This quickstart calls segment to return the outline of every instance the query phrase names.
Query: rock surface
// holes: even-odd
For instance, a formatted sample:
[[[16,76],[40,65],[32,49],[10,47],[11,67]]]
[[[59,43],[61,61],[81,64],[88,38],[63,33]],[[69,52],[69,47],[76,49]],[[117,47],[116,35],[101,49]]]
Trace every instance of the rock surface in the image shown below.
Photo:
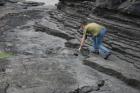
[[[113,37],[113,43],[110,47],[106,41],[106,45],[113,49],[113,55],[109,60],[105,60],[98,55],[92,54],[88,54],[88,56],[83,56],[81,52],[80,54],[77,49],[78,45],[78,41],[80,40],[81,36],[77,29],[79,28],[80,23],[85,16],[81,13],[85,13],[83,12],[77,13],[76,9],[73,5],[77,7],[75,4],[80,5],[90,2],[86,2],[82,3],[68,3],[68,4],[63,11],[57,10],[56,7],[44,7],[46,6],[38,7],[32,7],[24,8],[21,3],[8,3],[4,6],[0,8],[0,51],[11,52],[13,55],[7,58],[0,59],[0,93],[139,93],[139,82],[134,82],[139,80],[139,71],[140,73],[139,65],[139,61],[134,61],[134,59],[140,60],[139,59],[138,55],[134,53],[139,53],[139,33],[137,29],[140,27],[135,24],[139,25],[138,18],[135,22],[127,17],[125,21],[116,21],[120,16],[116,15],[113,21],[109,18],[102,18],[94,15],[90,15],[88,20],[91,21],[95,20],[96,22],[101,23],[109,27],[110,34],[107,38],[108,39]],[[136,36],[130,40],[129,35]],[[125,47],[128,48],[125,53],[123,52]],[[108,16],[113,18],[116,14]],[[118,29],[123,34],[117,33]],[[131,56],[133,54],[132,60],[130,60]],[[94,67],[96,63],[98,67]],[[135,35],[132,33],[136,31]],[[130,80],[133,82],[126,82]],[[126,25],[127,22],[131,22]],[[68,42],[68,48],[66,45]],[[134,41],[133,43],[129,42]],[[135,28],[131,28],[134,26]],[[86,48],[84,51],[86,52]],[[126,57],[124,56],[129,55]],[[134,73],[131,72],[134,71]]]
[[[109,32],[106,38],[107,40],[105,43],[107,47],[111,49],[113,53],[117,58],[116,61],[115,60],[115,58],[111,58],[111,60],[114,60],[113,63],[109,62],[108,68],[106,72],[105,69],[107,65],[105,62],[104,62],[100,64],[99,60],[95,61],[94,60],[93,61],[94,57],[85,62],[85,64],[91,67],[92,63],[93,63],[93,68],[99,71],[111,74],[117,78],[118,78],[123,81],[127,84],[133,87],[134,86],[138,88],[139,88],[140,85],[139,84],[140,79],[139,78],[139,73],[134,73],[136,74],[134,75],[133,75],[129,73],[137,72],[136,69],[139,72],[140,68],[140,60],[139,53],[140,53],[139,49],[140,41],[139,43],[140,37],[139,39],[140,33],[140,27],[139,29],[140,24],[139,21],[140,21],[139,17],[132,16],[130,12],[129,14],[131,15],[126,15],[126,14],[115,11],[115,13],[114,10],[118,9],[119,6],[124,6],[123,4],[130,2],[132,4],[131,5],[138,2],[139,1],[132,1],[134,2],[126,1],[122,4],[120,2],[117,8],[112,8],[113,7],[108,8],[106,5],[102,7],[93,8],[96,6],[97,2],[93,2],[89,1],[79,2],[69,2],[71,1],[65,2],[67,1],[61,3],[61,1],[58,5],[58,9],[62,10],[63,12],[67,13],[65,19],[69,20],[69,23],[66,23],[66,28],[71,28],[76,29],[75,26],[76,25],[78,26],[82,20],[86,20],[89,22],[96,22],[101,24],[107,27],[109,31]],[[98,1],[99,4],[102,1],[104,1],[109,2],[109,0],[102,0],[100,1]],[[99,69],[96,69],[96,66],[99,67]],[[131,71],[127,70],[130,69],[131,69]],[[113,11],[109,11],[109,10],[113,10]],[[134,13],[134,15],[138,15],[136,14]],[[116,66],[116,70],[114,66]],[[117,64],[115,65],[114,62]],[[122,70],[120,69],[125,68]],[[102,3],[105,4],[105,2]],[[98,62],[97,63],[97,64],[94,63]],[[119,68],[117,68],[117,67],[121,67]],[[102,71],[100,70],[101,68],[102,70]],[[134,9],[133,12],[135,11]],[[87,64],[90,63],[89,65]]]
[[[65,44],[66,47],[75,48],[79,48],[80,44],[78,40],[76,39],[72,39],[67,42]]]
[[[2,6],[6,3],[5,0],[1,0],[0,2],[0,6]]]
[[[138,0],[133,0],[131,3],[130,0],[126,2],[125,2],[119,6],[119,10],[123,12],[127,12],[125,13],[138,16],[140,16],[140,1]]]
[[[95,15],[94,13],[93,15],[91,10],[89,10],[90,6],[90,4],[93,4],[94,6],[94,3],[89,3],[89,7],[83,7],[89,2],[82,2],[81,4],[74,2],[76,3],[70,2],[65,2],[65,6],[62,2],[62,6],[60,2],[60,5],[62,10],[71,16],[70,20],[71,20],[67,26],[72,28],[71,22],[73,25],[73,27],[74,29],[76,24],[78,26],[79,24],[75,22],[75,23],[72,23],[76,20],[77,16],[78,17],[80,18],[76,21],[80,20],[82,21],[83,19],[88,21],[89,22],[96,22],[101,24],[107,27],[109,31],[107,39],[109,39],[105,43],[109,45],[109,49],[110,47],[114,52],[114,54],[118,56],[121,59],[126,61],[130,63],[132,63],[138,68],[140,67],[139,65],[140,59],[139,55],[140,55],[139,47],[140,41],[139,43],[140,37],[139,39],[140,33],[140,29],[139,31],[140,22],[139,24],[140,19],[135,17],[131,16],[124,15],[117,12],[115,13],[111,11],[107,11],[101,12],[102,16],[97,16],[95,11]],[[87,12],[89,13],[85,13],[85,11]],[[86,4],[83,4],[84,3]],[[87,10],[89,11],[86,11]]]
[[[140,8],[140,1],[138,0],[76,0],[75,2],[82,2],[86,4],[83,4],[83,7],[86,7],[91,10],[96,10],[97,13],[97,9],[99,13],[102,9],[102,11],[116,11],[125,13],[131,15],[139,16],[140,18],[140,10],[139,12]],[[72,2],[74,1],[68,0],[59,0],[62,2],[66,4],[65,2]],[[92,3],[87,3],[90,2]],[[87,5],[88,4],[90,5]]]

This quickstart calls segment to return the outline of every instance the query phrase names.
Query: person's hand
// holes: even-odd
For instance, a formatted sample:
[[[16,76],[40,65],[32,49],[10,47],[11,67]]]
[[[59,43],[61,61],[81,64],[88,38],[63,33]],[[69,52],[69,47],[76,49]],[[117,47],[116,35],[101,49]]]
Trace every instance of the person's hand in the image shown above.
[[[81,51],[81,47],[77,50]]]

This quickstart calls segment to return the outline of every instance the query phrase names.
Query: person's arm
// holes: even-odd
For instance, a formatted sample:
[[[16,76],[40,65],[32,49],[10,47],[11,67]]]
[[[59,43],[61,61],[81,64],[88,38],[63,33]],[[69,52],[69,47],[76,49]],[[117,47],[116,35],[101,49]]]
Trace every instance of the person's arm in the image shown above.
[[[79,52],[84,44],[86,36],[86,34],[84,33],[80,43]]]

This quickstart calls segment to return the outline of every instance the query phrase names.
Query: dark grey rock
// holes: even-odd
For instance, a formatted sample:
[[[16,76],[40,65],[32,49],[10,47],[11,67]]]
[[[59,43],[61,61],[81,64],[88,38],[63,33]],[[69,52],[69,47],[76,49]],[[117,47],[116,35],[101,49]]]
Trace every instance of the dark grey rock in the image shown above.
[[[0,80],[0,93],[7,93],[7,90],[9,86],[9,84],[5,82],[1,82]]]
[[[63,31],[50,28],[47,27],[41,24],[38,24],[34,25],[35,30],[37,31],[46,32],[48,34],[52,35],[63,38],[67,40],[73,39],[75,38],[71,35]]]
[[[82,87],[68,93],[92,93],[90,92],[95,91],[99,90],[99,87],[95,86],[84,86]]]
[[[104,86],[105,82],[104,80],[101,80],[97,82],[98,87],[100,87]]]
[[[20,1],[24,1],[22,0],[6,0],[11,3],[16,3]]]
[[[81,55],[77,56],[73,56],[73,53],[77,50],[69,48],[69,49],[64,46],[66,40],[74,39],[77,34],[75,33],[77,24],[79,24],[84,18],[79,17],[78,14],[81,15],[80,11],[77,15],[76,9],[80,9],[80,7],[75,9],[76,4],[68,4],[73,7],[68,7],[64,8],[67,10],[71,10],[71,12],[65,11],[59,11],[54,8],[49,10],[37,11],[45,8],[35,8],[35,12],[33,7],[31,11],[25,10],[22,13],[21,10],[16,11],[16,13],[11,13],[5,16],[0,19],[0,32],[1,44],[0,48],[3,49],[16,52],[16,56],[8,58],[6,62],[1,62],[0,65],[6,68],[0,72],[0,80],[7,79],[3,82],[8,82],[10,85],[8,89],[7,93],[63,93],[69,93],[69,91],[76,90],[72,93],[86,92],[97,93],[139,93],[138,89],[135,89],[138,84],[139,83],[135,80],[135,76],[139,75],[139,70],[133,65],[134,60],[139,60],[139,56],[135,53],[139,51],[139,41],[133,38],[139,38],[134,36],[140,32],[136,28],[136,22],[134,20],[130,18],[125,18],[118,16],[120,19],[116,21],[117,17],[113,18],[113,20],[108,19],[104,18],[103,19],[96,16],[92,17],[93,15],[88,16],[90,21],[95,22],[101,23],[106,26],[107,26],[109,30],[109,34],[107,38],[114,37],[113,42],[114,52],[117,58],[122,58],[126,59],[125,56],[133,61],[133,62],[129,63],[125,61],[113,59],[105,60],[97,55],[92,55],[93,59],[90,61],[95,64],[88,65],[82,64],[82,60],[86,58]],[[125,71],[129,71],[131,77],[129,79],[123,76],[127,73],[121,74],[116,71],[124,72]],[[100,63],[108,67],[104,68],[102,66],[96,65]],[[37,27],[33,27],[35,22],[39,22],[39,26],[37,23]],[[96,84],[98,80],[106,80],[105,84],[104,86],[104,81],[102,81]],[[5,86],[0,89],[3,91],[7,90]],[[119,68],[115,71],[109,69],[112,65],[112,69]],[[109,13],[108,17],[116,15]],[[82,5],[91,3],[89,2],[85,2]],[[73,31],[73,35],[70,34],[69,31]],[[134,32],[138,32],[134,34],[130,34],[130,32]],[[121,25],[116,24],[120,21]],[[107,90],[102,90],[103,88],[107,88]],[[56,15],[55,19],[52,15]],[[9,43],[13,43],[12,47]],[[125,22],[121,19],[126,19]],[[129,26],[124,25],[126,21],[127,25]],[[97,64],[94,61],[97,59]],[[7,61],[10,64],[5,64]],[[47,19],[44,23],[44,19]],[[60,26],[63,29],[59,29]],[[62,22],[61,18],[64,19]],[[137,22],[138,26],[140,24]],[[130,54],[131,51],[134,52]],[[87,6],[82,8],[86,8]],[[12,9],[16,7],[12,7]],[[127,21],[129,19],[129,23]],[[126,50],[125,48],[129,48]],[[134,74],[137,72],[138,74]],[[63,21],[68,20],[65,22]],[[52,12],[52,14],[49,13]],[[87,49],[84,50],[87,51]],[[86,63],[89,64],[89,62]]]
[[[106,62],[102,62],[98,60],[98,57],[97,60],[94,60],[94,58],[88,58],[90,59],[86,59],[84,62],[84,64],[89,66],[99,71],[114,77],[122,81],[128,85],[134,87],[138,89],[140,88],[140,78],[139,80],[140,75],[136,72],[135,73],[135,68],[129,65],[131,65],[131,63],[127,64],[129,63],[123,63],[126,65],[122,65],[122,63],[115,63],[115,60],[114,62],[110,61],[111,62],[107,64]],[[101,87],[102,86],[104,86],[105,82],[106,81],[102,81],[102,80],[98,82],[97,85]],[[134,75],[136,77],[131,77]],[[129,69],[129,68],[131,68],[130,72]],[[117,58],[116,61],[118,60]]]
[[[106,26],[109,31],[107,37],[105,37],[109,40],[105,41],[106,45],[107,43],[107,47],[116,52],[120,54],[114,54],[117,56],[122,60],[124,60],[131,63],[137,64],[136,68],[139,68],[140,54],[139,48],[140,48],[139,44],[140,44],[139,40],[140,40],[139,36],[140,36],[139,28],[140,26],[140,21],[139,17],[133,16],[134,15],[136,15],[136,13],[140,14],[139,12],[137,12],[132,14],[131,15],[132,11],[128,14],[127,15],[126,11],[123,11],[124,9],[128,9],[128,4],[130,8],[132,4],[139,4],[139,0],[130,1],[122,0],[112,0],[111,2],[114,4],[115,2],[119,2],[118,3],[117,7],[113,7],[108,8],[106,4],[103,8],[96,7],[95,6],[97,2],[94,2],[94,3],[90,1],[86,1],[86,4],[82,4],[85,2],[67,2],[70,3],[75,3],[75,5],[71,7],[69,3],[68,6],[66,1],[65,0],[65,5],[62,4],[63,7],[62,7],[65,12],[69,14],[69,16],[73,17],[74,15],[78,17],[71,20],[66,17],[68,20],[72,21],[76,20],[76,21],[85,19],[88,17],[88,20],[86,21],[92,22],[96,22]],[[102,2],[103,3],[108,2],[111,0],[99,0],[98,3]],[[90,7],[92,6],[93,10],[89,10],[84,6],[88,6]],[[121,9],[121,13],[117,11],[119,6],[123,7]],[[91,16],[82,16],[80,16],[84,14],[83,12],[89,13],[87,14]],[[70,24],[65,25],[70,27],[75,28],[75,27]],[[100,16],[94,16],[99,12]],[[89,2],[91,2],[93,5],[90,5]],[[134,12],[137,10],[133,10],[133,12]],[[68,11],[73,11],[71,12],[66,12]],[[139,8],[136,9],[139,11]],[[94,6],[96,8],[94,10]],[[67,9],[68,7],[69,9],[69,10]],[[127,6],[125,7],[122,6]],[[103,16],[104,18],[101,17]],[[129,5],[128,3],[129,1]],[[97,12],[96,10],[97,8]],[[110,10],[111,8],[111,12]],[[122,14],[122,10],[123,12]],[[93,11],[93,15],[92,13]],[[79,16],[79,20],[78,18]],[[68,10],[65,10],[66,9]],[[125,16],[124,14],[125,13]]]
[[[123,2],[127,0],[114,0],[116,1],[112,0],[96,0],[96,6],[99,7],[104,8],[115,9]]]
[[[80,41],[79,41],[76,39],[72,39],[68,41],[65,43],[66,48],[67,47],[74,48],[78,48],[80,45]]]
[[[1,6],[5,5],[6,1],[4,0],[0,0],[0,6]]]
[[[23,1],[23,4],[30,7],[33,6],[40,6],[46,4],[42,2],[39,2],[29,1],[25,1],[24,3]]]
[[[119,6],[119,10],[128,14],[139,16],[140,16],[140,1],[135,1],[133,2],[127,1],[125,2]]]
[[[7,71],[6,70],[6,66],[7,68],[8,63],[6,59],[0,59],[0,73],[3,72]]]
[[[87,10],[85,11],[90,12],[92,10],[97,11],[95,12],[93,13],[97,13],[101,11],[102,13],[100,14],[101,16],[105,10],[106,11],[111,11],[109,10],[113,11],[117,11],[125,13],[131,15],[140,16],[140,1],[138,0],[95,0],[97,1],[91,0],[77,0],[82,2],[81,4],[81,6],[83,2],[87,1],[89,3],[83,4],[82,8],[86,8],[83,10]],[[68,2],[68,4],[68,6],[71,6],[72,4],[69,3],[71,1],[69,0],[64,0],[65,4],[67,4],[66,2]],[[73,4],[73,5],[74,8],[74,6],[78,7],[78,6]],[[94,2],[94,3],[92,6],[91,4]],[[63,0],[61,0],[62,3]],[[59,5],[58,7],[60,7]]]

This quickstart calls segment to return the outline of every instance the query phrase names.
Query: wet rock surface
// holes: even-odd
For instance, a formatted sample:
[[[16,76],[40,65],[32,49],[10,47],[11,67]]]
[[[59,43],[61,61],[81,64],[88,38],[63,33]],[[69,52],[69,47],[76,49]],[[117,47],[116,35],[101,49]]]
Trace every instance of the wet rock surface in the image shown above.
[[[110,48],[114,51],[115,55],[116,55],[121,59],[126,61],[130,63],[133,63],[138,69],[139,67],[139,60],[140,62],[139,55],[139,38],[140,35],[139,30],[139,21],[140,19],[132,16],[126,15],[121,14],[117,12],[116,13],[112,11],[102,11],[102,16],[97,15],[95,15],[99,13],[97,12],[96,11],[93,15],[92,13],[90,9],[88,9],[92,6],[89,4],[93,4],[94,6],[94,3],[82,2],[81,4],[74,2],[76,3],[70,2],[65,3],[64,5],[62,2],[62,6],[60,2],[60,5],[62,10],[68,14],[70,15],[67,15],[72,17],[68,20],[72,20],[71,23],[73,23],[73,25],[73,27],[72,26],[69,21],[69,24],[66,25],[70,26],[68,27],[75,28],[75,25],[78,25],[78,23],[74,23],[73,22],[74,21],[77,19],[77,22],[80,20],[86,20],[89,22],[96,22],[101,24],[107,27],[109,31],[109,32],[106,39],[108,40],[105,42],[108,46]],[[87,7],[85,6],[87,3]],[[68,19],[68,18],[66,16],[66,19]],[[78,20],[77,18],[79,17],[79,19]],[[84,12],[86,11],[87,13]],[[83,4],[84,3],[86,4]],[[72,5],[74,6],[71,6]]]
[[[67,2],[76,2],[80,3],[78,2],[82,3],[81,2],[83,3],[83,7],[88,9],[91,10],[96,10],[96,12],[111,11],[121,12],[124,13],[135,16],[139,16],[140,18],[140,10],[139,12],[140,6],[139,8],[140,4],[140,1],[138,0],[114,0],[116,1],[112,0],[78,0],[74,1],[70,0],[60,0],[63,4],[67,4]],[[67,5],[75,6],[75,4],[70,3]],[[82,5],[81,3],[80,5]],[[102,13],[101,14],[102,16]]]
[[[80,42],[76,39],[72,39],[68,41],[65,43],[66,48],[67,47],[74,48],[79,48],[80,44]]]
[[[140,52],[139,51],[139,37],[140,35],[139,30],[140,32],[139,23],[139,17],[132,16],[130,12],[130,15],[126,15],[122,13],[115,11],[110,11],[110,9],[105,9],[107,8],[106,5],[103,7],[93,7],[96,6],[97,2],[86,1],[79,3],[81,2],[66,2],[62,0],[64,2],[58,4],[58,9],[62,10],[63,12],[67,13],[67,17],[64,19],[71,20],[66,26],[68,27],[75,28],[75,25],[79,26],[77,22],[80,20],[86,20],[89,22],[96,22],[106,26],[108,28],[109,32],[106,38],[108,40],[106,41],[105,42],[106,46],[111,49],[113,53],[117,58],[111,57],[110,58],[110,59],[113,63],[113,64],[109,62],[109,64],[107,68],[107,63],[104,62],[100,64],[99,59],[101,58],[98,58],[95,62],[94,58],[88,59],[87,60],[84,64],[89,66],[101,72],[103,72],[121,80],[128,85],[132,86],[133,87],[137,87],[138,90],[139,88],[139,73],[137,73],[134,74],[136,75],[129,74],[132,73],[137,72],[136,69],[139,72],[139,64],[140,60],[138,56]],[[100,0],[99,3],[102,2],[102,4],[108,4],[109,0]],[[121,1],[125,3],[131,1]],[[120,2],[118,6],[120,5],[123,6],[121,2]],[[133,3],[138,2],[137,0],[135,1],[133,1]],[[74,23],[72,22],[76,20],[78,21]],[[131,71],[127,70],[131,67]],[[111,4],[112,6],[114,2],[112,2]],[[112,8],[111,8],[111,10],[116,10]],[[121,70],[123,68],[126,70]],[[73,23],[73,26],[70,24]],[[114,64],[114,62],[117,64],[117,65]],[[98,62],[97,63],[97,64],[94,63]],[[113,67],[116,66],[118,66],[117,67]],[[71,18],[68,17],[70,16]],[[116,58],[116,62],[115,60]],[[126,65],[126,69],[125,67]]]
[[[36,6],[40,6],[45,4],[43,2],[39,2],[27,1],[29,2],[25,1],[27,2],[23,2],[24,6],[29,6],[27,7]]]
[[[0,6],[3,6],[5,3],[5,1],[3,0],[0,1]]]
[[[137,55],[133,53],[138,51],[139,45],[138,47],[139,42],[137,41],[138,37],[136,35],[136,39],[131,41],[136,41],[131,44],[128,35],[123,34],[123,35],[118,34],[118,36],[114,35],[114,28],[119,28],[117,24],[113,23],[109,25],[111,33],[109,33],[109,36],[113,36],[118,40],[114,40],[112,45],[114,49],[115,48],[113,53],[116,58],[112,57],[107,61],[103,59],[97,55],[93,54],[88,54],[88,56],[85,56],[78,52],[77,48],[78,48],[81,35],[77,30],[84,16],[79,16],[75,11],[71,10],[71,7],[66,7],[67,11],[62,11],[58,10],[54,7],[52,8],[43,6],[41,7],[32,7],[24,8],[21,3],[8,3],[0,9],[1,12],[0,17],[0,51],[10,52],[15,54],[5,59],[0,59],[0,93],[139,93],[139,82],[136,82],[136,86],[129,85],[125,81],[128,79],[135,79],[131,81],[133,82],[135,80],[139,81],[139,66],[139,62],[132,62],[122,61],[122,57],[123,53],[119,51],[120,47],[126,47],[126,42],[128,45],[128,47],[133,54],[135,59],[139,60],[139,56],[137,59]],[[95,17],[97,22],[101,21],[106,24],[107,20]],[[121,74],[115,72],[120,66],[125,68],[119,70]],[[138,46],[133,48],[136,51],[132,51],[132,45],[133,47],[135,43]],[[121,44],[119,43],[118,38],[122,38]],[[121,80],[121,75],[122,74],[126,77]],[[122,26],[120,29],[126,30],[126,28]],[[93,15],[88,19],[92,21]],[[137,31],[138,26],[132,31]],[[99,62],[96,68],[95,64]],[[130,56],[128,52],[125,53]],[[133,71],[136,73],[129,73]],[[113,37],[107,37],[108,39]],[[105,63],[109,63],[106,66]],[[131,68],[127,68],[128,65]],[[87,52],[86,49],[83,51]],[[124,65],[122,66],[121,61]],[[109,67],[110,69],[108,70],[108,65]],[[139,25],[139,22],[136,23]],[[106,68],[102,69],[105,66]],[[4,11],[6,8],[6,12]],[[111,69],[112,64],[113,66]],[[114,71],[111,70],[114,69]]]

